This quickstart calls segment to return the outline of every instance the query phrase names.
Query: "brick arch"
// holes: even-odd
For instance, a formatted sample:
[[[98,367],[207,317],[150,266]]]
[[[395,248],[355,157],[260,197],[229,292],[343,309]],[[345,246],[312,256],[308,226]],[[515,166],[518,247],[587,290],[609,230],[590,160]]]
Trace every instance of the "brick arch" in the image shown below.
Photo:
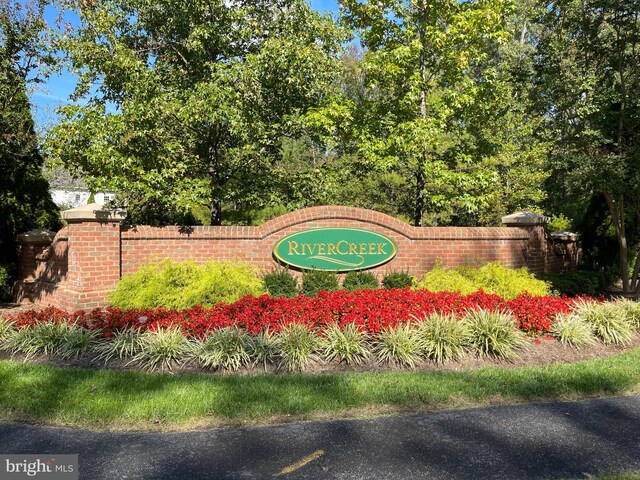
[[[301,224],[321,220],[352,220],[379,226],[397,233],[409,239],[413,237],[415,233],[415,227],[395,218],[383,213],[371,210],[353,207],[341,206],[317,206],[303,209],[288,213],[270,220],[261,225],[259,228],[261,238],[265,238],[270,236],[290,227]]]

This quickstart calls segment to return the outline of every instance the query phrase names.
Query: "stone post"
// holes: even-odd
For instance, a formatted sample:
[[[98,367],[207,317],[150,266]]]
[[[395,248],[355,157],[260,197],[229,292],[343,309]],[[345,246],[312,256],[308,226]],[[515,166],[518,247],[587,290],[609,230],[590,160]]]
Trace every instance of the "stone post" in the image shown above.
[[[531,212],[522,211],[501,218],[502,223],[508,227],[516,227],[521,228],[529,232],[529,238],[526,249],[524,253],[525,264],[530,272],[538,274],[547,272],[546,262],[547,260],[547,245],[544,227],[550,221],[549,217]]]
[[[121,223],[125,216],[124,212],[103,209],[102,205],[95,203],[62,212],[62,216],[68,223],[69,264],[67,282],[67,294],[76,301],[70,302],[74,309],[88,309],[104,306],[107,295],[116,285],[120,278],[121,272]]]

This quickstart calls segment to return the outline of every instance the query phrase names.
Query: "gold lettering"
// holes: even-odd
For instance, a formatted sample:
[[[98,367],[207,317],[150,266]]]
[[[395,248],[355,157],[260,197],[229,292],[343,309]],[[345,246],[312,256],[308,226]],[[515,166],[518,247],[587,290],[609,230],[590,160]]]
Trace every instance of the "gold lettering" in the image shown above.
[[[376,252],[376,244],[374,243],[370,243],[369,246],[369,252],[367,252],[371,255],[374,255]]]
[[[357,253],[356,251],[357,245],[353,243],[350,243],[349,246],[349,254],[351,254],[356,255]]]
[[[320,244],[316,244],[318,248],[318,254],[321,255],[325,255],[326,253],[325,248],[326,244],[322,243]]]
[[[302,255],[306,255],[306,247],[309,245],[307,244],[302,244]]]
[[[341,241],[336,244],[337,253],[341,255],[346,255],[349,253],[348,250],[348,242],[344,240]],[[341,244],[345,244],[347,246],[347,250],[344,251],[344,252],[340,250],[340,246]]]
[[[289,241],[289,255],[293,255],[294,252],[297,255],[299,255],[299,253],[297,249],[298,247],[298,243],[294,241]],[[295,243],[295,247],[294,245]]]
[[[362,256],[363,255],[367,253],[367,244],[365,243],[360,243],[360,247],[359,252]]]
[[[336,253],[336,245],[334,244],[329,243],[327,247],[328,251],[328,254],[331,255],[333,254],[334,256]]]
[[[380,243],[378,243],[377,246],[377,252],[378,254],[382,254],[386,255],[387,253],[384,249],[384,247],[387,245]]]
[[[314,255],[314,254],[316,250],[317,244],[307,244],[307,245],[309,249],[310,255]]]

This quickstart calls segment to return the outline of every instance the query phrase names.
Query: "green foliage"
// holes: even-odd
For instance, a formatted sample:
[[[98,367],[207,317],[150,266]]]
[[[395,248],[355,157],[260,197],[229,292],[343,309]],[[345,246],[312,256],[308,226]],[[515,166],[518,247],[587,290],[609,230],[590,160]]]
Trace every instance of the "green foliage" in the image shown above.
[[[547,225],[547,230],[551,232],[562,231],[572,231],[572,224],[571,220],[567,218],[564,214],[560,213],[559,215],[552,215],[551,219]]]
[[[500,359],[508,359],[514,357],[517,351],[524,343],[523,335],[517,328],[517,323],[511,315],[499,312],[492,312],[482,309],[470,311],[463,319],[467,329],[467,339],[466,343],[477,352],[479,356],[493,356]]]
[[[179,327],[171,327],[167,328],[160,328],[154,331],[146,331],[140,335],[140,352],[133,357],[132,361],[139,364],[145,368],[152,371],[158,368],[172,370],[173,364],[180,364],[187,354],[189,350],[189,342],[181,331]]]
[[[114,336],[100,343],[95,349],[98,359],[103,359],[106,363],[113,359],[125,360],[134,358],[141,353],[143,347],[142,336],[137,330],[133,328],[127,329],[115,332]]]
[[[247,333],[235,327],[228,327],[212,331],[205,339],[194,343],[191,348],[191,354],[198,365],[205,368],[222,368],[226,370],[236,371],[241,367],[250,365],[250,357],[248,351],[248,346],[251,340]]]
[[[379,283],[375,275],[369,272],[350,272],[346,274],[342,284],[342,288],[348,291],[351,291],[367,289],[376,289],[379,287]]]
[[[387,289],[402,288],[412,287],[414,285],[415,281],[414,277],[407,272],[391,272],[386,274],[383,278],[382,283],[383,288]]]
[[[284,367],[289,371],[304,371],[311,360],[317,359],[316,352],[320,346],[321,342],[316,333],[311,330],[304,324],[292,323],[283,328],[276,336],[276,343],[280,360],[280,367]]]
[[[574,314],[592,327],[595,335],[599,340],[606,344],[625,345],[631,343],[634,328],[631,322],[625,314],[624,310],[615,304],[609,303],[599,303],[592,301],[581,300],[577,302],[573,308]]]
[[[75,324],[70,325],[60,346],[58,353],[64,358],[77,358],[93,350],[100,342],[101,334],[101,330],[90,330]]]
[[[282,137],[299,138],[314,128],[307,116],[333,99],[334,77],[345,34],[332,18],[312,10],[305,0],[261,0],[242,2],[170,0],[162,4],[140,0],[109,0],[86,8],[72,0],[62,0],[60,7],[79,18],[56,39],[67,66],[81,73],[75,93],[76,104],[60,107],[61,122],[50,133],[47,144],[51,155],[75,172],[82,172],[91,189],[119,191],[135,217],[148,219],[165,212],[188,213],[195,205],[207,205],[213,226],[221,223],[223,205],[258,204],[271,200],[274,166],[281,155],[279,145]]]
[[[247,348],[250,356],[253,360],[252,366],[254,367],[260,363],[266,371],[266,369],[268,364],[273,364],[277,358],[278,354],[278,350],[277,339],[267,331],[261,331],[255,336],[251,337],[250,341]]]
[[[197,265],[192,262],[174,263],[170,259],[158,264],[143,265],[135,274],[123,277],[109,297],[110,303],[118,308],[143,308],[164,307],[180,309],[198,305],[209,307],[221,302],[231,303],[247,295],[259,296],[265,292],[257,267],[247,262],[222,262],[210,261],[202,265]]]
[[[266,289],[269,295],[273,297],[282,297],[293,298],[298,295],[298,282],[295,276],[294,276],[285,268],[271,270],[273,271],[264,275],[263,280]]]
[[[448,360],[455,360],[464,357],[464,347],[467,337],[466,325],[452,316],[437,314],[432,314],[427,318],[419,322],[417,325],[418,334],[426,356],[437,363],[441,363]]]
[[[342,328],[336,324],[332,324],[324,331],[323,348],[323,354],[326,360],[331,361],[345,362],[347,364],[354,364],[359,365],[363,362],[369,359],[371,353],[367,345],[367,335],[361,331],[353,324],[344,325]]]
[[[15,354],[24,354],[29,358],[40,354],[49,355],[57,353],[64,341],[67,334],[72,327],[64,323],[48,322],[39,322],[31,327],[16,329],[9,335],[5,341],[5,348]]]
[[[626,299],[621,299],[614,302],[615,307],[629,322],[635,330],[640,330],[640,303],[637,301]]]
[[[462,274],[459,270],[455,269],[454,270],[445,268],[437,263],[430,271],[426,272],[423,278],[418,282],[417,287],[435,292],[444,291],[457,291],[464,295],[477,291],[479,288],[473,280]]]
[[[577,348],[588,346],[595,343],[595,339],[593,326],[585,321],[585,319],[577,315],[570,314],[558,316],[551,325],[550,333],[562,343],[569,346]]]
[[[539,280],[524,267],[517,269],[509,269],[497,262],[491,262],[479,268],[463,266],[452,269],[445,268],[438,264],[431,270],[425,274],[423,278],[418,284],[418,288],[425,288],[435,292],[442,291],[458,291],[462,294],[468,294],[481,289],[488,293],[496,294],[506,299],[511,299],[524,292],[534,295],[549,295],[550,291],[546,282]]]
[[[576,296],[581,295],[596,296],[604,292],[608,286],[607,281],[609,278],[601,273],[582,270],[577,270],[554,274],[547,274],[539,275],[538,278],[548,283],[552,291],[569,296]]]
[[[91,192],[89,196],[87,201],[87,205],[89,205],[93,203],[95,203],[95,196],[93,192]]]
[[[30,84],[42,80],[37,67],[49,65],[51,58],[46,55],[43,31],[46,26],[43,16],[44,3],[30,4],[18,1],[8,0],[0,3],[0,168],[2,174],[0,178],[0,276],[6,277],[6,268],[17,261],[16,235],[35,228],[59,229],[61,222],[59,212],[49,193],[49,186],[42,174],[41,168],[44,160],[38,149],[38,138],[35,131],[27,95]],[[0,279],[0,298],[7,293],[6,289],[9,279]]]
[[[308,270],[303,272],[302,281],[302,294],[308,297],[313,297],[321,291],[337,291],[339,288],[338,276],[334,272],[321,270]]]
[[[375,352],[380,362],[384,364],[409,366],[407,367],[413,368],[420,359],[423,348],[420,336],[417,330],[408,324],[404,324],[391,328],[382,330],[379,334],[375,342]]]
[[[10,298],[11,289],[10,286],[10,279],[9,268],[5,266],[0,265],[0,301],[6,300]]]
[[[15,327],[14,322],[7,320],[0,316],[0,351],[5,350],[10,350],[6,347],[9,337],[11,337],[15,331]]]

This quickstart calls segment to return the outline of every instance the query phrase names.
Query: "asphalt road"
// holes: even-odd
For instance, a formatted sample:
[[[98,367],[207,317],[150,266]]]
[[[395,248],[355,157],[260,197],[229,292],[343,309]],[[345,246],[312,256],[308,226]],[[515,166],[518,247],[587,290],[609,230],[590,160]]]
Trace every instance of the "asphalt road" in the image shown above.
[[[94,480],[107,479],[457,479],[571,479],[605,471],[640,470],[640,395],[578,402],[495,407],[363,420],[298,423],[275,426],[174,433],[118,433],[7,424],[0,425],[0,453],[79,453],[81,478]]]

